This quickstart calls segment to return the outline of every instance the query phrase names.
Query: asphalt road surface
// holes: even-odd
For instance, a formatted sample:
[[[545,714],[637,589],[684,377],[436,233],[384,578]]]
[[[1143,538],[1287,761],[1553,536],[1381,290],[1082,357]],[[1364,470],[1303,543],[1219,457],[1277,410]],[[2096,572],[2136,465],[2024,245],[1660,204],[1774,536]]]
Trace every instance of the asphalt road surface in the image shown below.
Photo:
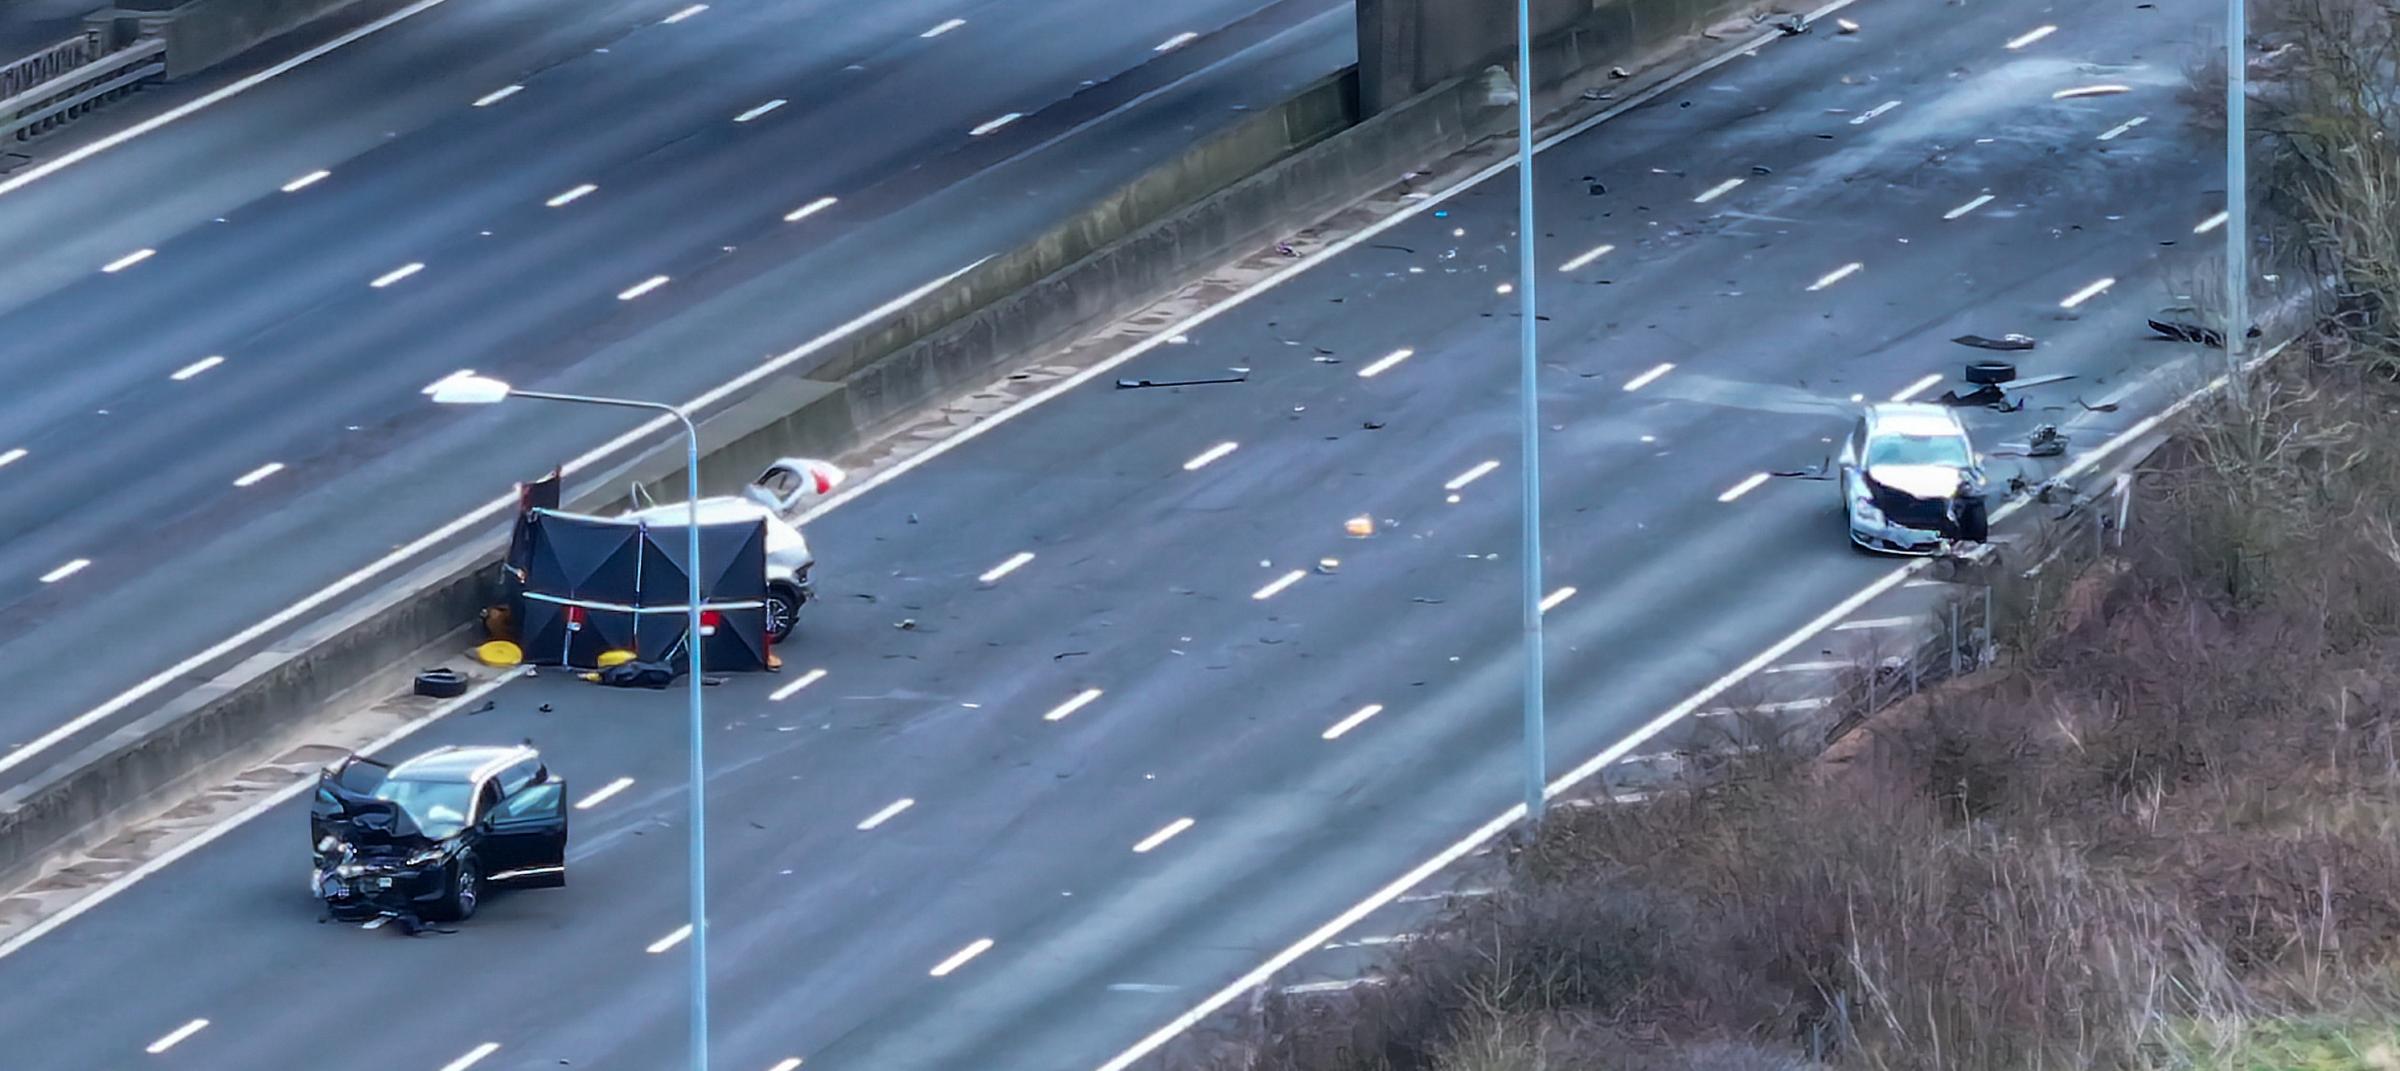
[[[1172,379],[1250,367],[1246,384],[1174,391],[1075,387],[823,517],[811,527],[825,587],[781,673],[710,690],[712,943],[716,1067],[896,1070],[1095,1068],[1500,812],[1518,797],[1512,194],[1503,176],[1337,251],[1115,372]],[[1968,413],[1987,448],[2053,420],[2087,448],[2172,396],[2185,347],[2139,340],[2219,205],[2214,138],[2183,124],[2175,84],[2215,9],[2195,0],[2060,10],[1864,1],[1843,11],[1863,29],[1777,41],[1540,157],[1548,578],[1563,591],[1548,615],[1553,772],[1601,751],[1896,568],[1846,546],[1831,484],[1759,476],[1819,462],[1846,428],[1851,399],[1934,394],[1974,352],[1947,341],[1960,333],[2036,335],[2025,370],[2079,374],[2018,414]],[[500,689],[494,711],[435,722],[406,745],[535,738],[581,798],[632,779],[575,816],[570,886],[494,900],[461,932],[412,940],[311,921],[300,807],[270,811],[0,962],[0,1036],[28,1067],[240,1068],[340,1063],[401,1071],[678,1066],[684,1038],[682,695],[612,692],[547,675]],[[1815,652],[1901,623],[1870,607],[1797,652],[1767,698],[1806,699]],[[1696,717],[1645,745],[1699,744],[1725,720]],[[2056,92],[2104,83],[2126,91],[2053,99]],[[1357,515],[1377,518],[1372,538],[1344,536]]]
[[[0,176],[0,229],[19,253],[0,265],[0,530],[0,663],[74,668],[0,709],[0,783],[29,775],[91,737],[43,736],[98,709],[133,716],[248,652],[188,662],[532,477],[629,429],[623,414],[584,411],[438,412],[418,391],[464,367],[533,387],[687,400],[982,258],[1008,249],[1209,133],[1350,61],[1348,9],[1320,0],[1184,0],[1135,6],[1079,0],[1034,5],[915,0],[869,6],[739,0],[715,3],[460,0],[434,8],[237,96],[30,183]],[[96,118],[121,127],[143,111]],[[152,111],[194,95],[173,90]]]

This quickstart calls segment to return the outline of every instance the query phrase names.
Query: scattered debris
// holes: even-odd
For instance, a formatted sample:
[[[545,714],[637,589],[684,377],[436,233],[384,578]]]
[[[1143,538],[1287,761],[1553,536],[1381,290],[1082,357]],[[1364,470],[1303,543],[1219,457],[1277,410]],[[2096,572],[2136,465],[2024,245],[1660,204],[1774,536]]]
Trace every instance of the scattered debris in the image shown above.
[[[2083,410],[2088,412],[2115,413],[2120,409],[2118,403],[2106,402],[2095,405],[2084,402],[2078,395],[2074,400]]]
[[[1755,164],[1751,166],[1751,173],[1758,175],[1769,175],[1773,173],[1771,168],[1765,165]]]
[[[1620,79],[1630,78],[1629,72],[1624,68],[1620,66],[1612,66],[1608,73],[1611,78]]]
[[[1320,559],[1315,568],[1316,573],[1329,575],[1335,573],[1339,567],[1339,559],[1328,557]]]
[[[2011,333],[1996,339],[1970,334],[1955,337],[1952,341],[1959,344],[1977,348],[1999,351],[2022,351],[2031,350],[2036,347],[2036,340],[2026,335]]]
[[[1375,243],[1370,248],[1396,251],[1412,255],[1416,252],[1413,248],[1389,243]]]
[[[1771,477],[1811,480],[1831,480],[1831,460],[1828,456],[1812,469],[1790,470],[1776,470],[1769,473]]]
[[[1385,427],[1385,422],[1374,420],[1367,420],[1362,423],[1363,430],[1379,430]]]
[[[2161,336],[2172,340],[2199,344],[2214,348],[2223,348],[2225,343],[2224,334],[2219,329],[2178,321],[2163,321],[2149,318],[2146,322],[2152,331]],[[2253,325],[2245,332],[2248,338],[2260,338],[2261,330]]]
[[[2034,428],[2028,439],[2027,456],[2037,458],[2063,455],[2067,449],[2068,437],[2062,434],[2055,425],[2041,424]]]
[[[1232,377],[1184,380],[1116,379],[1116,388],[1120,390],[1162,387],[1178,387],[1200,385],[1229,384],[1246,382],[1247,377],[1246,373]]]
[[[1287,257],[1297,257],[1299,254],[1295,247],[1288,242],[1278,242],[1276,246],[1277,253]]]
[[[1786,36],[1795,36],[1807,33],[1814,27],[1805,15],[1793,14],[1777,20],[1774,24],[1776,29]]]
[[[1054,661],[1062,660],[1069,657],[1088,656],[1090,652],[1083,650],[1075,650],[1061,652],[1053,656]]]
[[[918,628],[918,624],[915,618],[905,618],[900,621],[895,623],[895,628],[906,631],[912,631]]]
[[[1859,24],[1847,18],[1837,18],[1836,22],[1839,33],[1848,35],[1857,33],[1861,28]]]

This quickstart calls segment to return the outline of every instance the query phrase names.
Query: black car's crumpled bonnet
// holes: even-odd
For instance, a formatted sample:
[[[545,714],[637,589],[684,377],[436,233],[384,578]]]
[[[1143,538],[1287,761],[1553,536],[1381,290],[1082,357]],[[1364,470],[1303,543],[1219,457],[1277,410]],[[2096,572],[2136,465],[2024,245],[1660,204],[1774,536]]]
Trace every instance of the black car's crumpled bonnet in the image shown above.
[[[398,804],[358,793],[328,780],[326,787],[340,807],[339,813],[327,817],[344,840],[359,848],[382,847],[423,848],[435,843]]]

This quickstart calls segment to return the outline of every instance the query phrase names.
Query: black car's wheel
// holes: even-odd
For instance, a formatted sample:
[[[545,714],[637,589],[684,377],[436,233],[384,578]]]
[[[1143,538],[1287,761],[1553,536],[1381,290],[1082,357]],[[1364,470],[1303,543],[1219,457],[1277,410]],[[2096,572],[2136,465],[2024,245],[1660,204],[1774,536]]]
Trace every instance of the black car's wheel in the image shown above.
[[[796,626],[797,615],[805,600],[797,587],[789,584],[779,583],[770,585],[767,591],[764,609],[766,631],[774,641],[780,642],[787,638]]]
[[[479,903],[482,890],[481,878],[475,859],[470,855],[459,859],[439,911],[440,918],[445,921],[464,921],[472,917]]]

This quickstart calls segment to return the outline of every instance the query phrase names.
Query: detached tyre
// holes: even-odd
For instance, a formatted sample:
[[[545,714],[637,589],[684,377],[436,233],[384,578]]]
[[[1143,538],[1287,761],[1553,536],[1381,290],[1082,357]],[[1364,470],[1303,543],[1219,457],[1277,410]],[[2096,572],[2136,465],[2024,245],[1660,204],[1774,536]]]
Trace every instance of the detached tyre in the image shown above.
[[[1978,360],[1965,365],[1965,379],[1969,384],[1984,385],[2004,383],[2017,378],[2017,368],[2012,362],[2001,360]]]

